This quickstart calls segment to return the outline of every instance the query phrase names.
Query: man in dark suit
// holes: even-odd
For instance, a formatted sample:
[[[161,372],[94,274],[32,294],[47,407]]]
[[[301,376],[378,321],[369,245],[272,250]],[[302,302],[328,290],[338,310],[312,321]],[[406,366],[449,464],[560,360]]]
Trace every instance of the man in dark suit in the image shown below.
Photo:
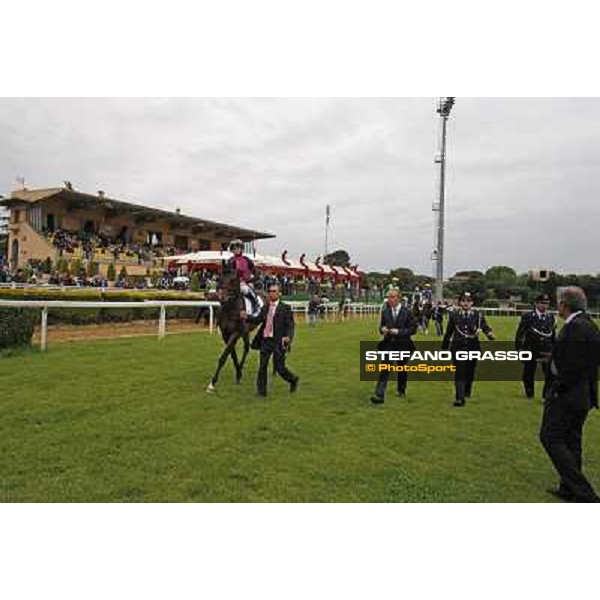
[[[491,340],[495,339],[494,335],[483,314],[473,308],[474,297],[470,292],[464,291],[458,298],[460,308],[451,312],[449,317],[447,330],[442,341],[442,350],[449,350],[453,353],[455,368],[455,400],[453,407],[465,407],[466,399],[471,397],[477,363],[477,359],[467,360],[456,360],[456,352],[461,351],[481,351],[481,345],[479,339],[480,330]]]
[[[273,357],[275,370],[284,380],[290,384],[290,392],[295,392],[298,386],[299,378],[288,369],[285,364],[286,352],[290,349],[294,334],[295,325],[291,307],[280,300],[280,289],[278,283],[270,283],[267,288],[268,296],[267,302],[262,308],[257,319],[261,324],[252,342],[252,348],[260,350],[260,361],[257,379],[257,395],[265,397],[267,393],[267,369],[271,354]]]
[[[417,330],[417,324],[410,310],[406,307],[400,305],[399,290],[392,288],[388,294],[387,303],[382,311],[379,329],[384,338],[378,345],[378,350],[404,350],[413,351],[415,347],[411,337]],[[375,393],[371,398],[371,403],[380,404],[384,402],[385,393],[389,377],[389,371],[380,371],[376,386]],[[406,395],[407,375],[405,371],[398,371],[397,393],[400,398]],[[397,365],[405,365],[407,360],[392,362]]]
[[[566,501],[589,502],[600,502],[600,498],[582,472],[582,441],[583,427],[589,411],[592,407],[598,408],[597,386],[600,340],[600,331],[586,311],[586,295],[579,287],[566,287],[559,294],[558,314],[565,319],[565,323],[557,337],[556,343],[548,361],[545,402],[540,434],[540,440],[559,475],[560,481],[558,489],[549,491],[555,496]]]
[[[556,321],[554,315],[548,312],[549,298],[548,294],[541,294],[536,297],[534,310],[528,312],[522,315],[515,337],[515,347],[518,351],[525,350],[532,352],[532,359],[523,363],[523,372],[522,379],[526,395],[529,399],[534,397],[535,383],[535,375],[538,363],[544,354],[550,354],[555,341]],[[541,362],[542,370],[545,376],[547,363]]]

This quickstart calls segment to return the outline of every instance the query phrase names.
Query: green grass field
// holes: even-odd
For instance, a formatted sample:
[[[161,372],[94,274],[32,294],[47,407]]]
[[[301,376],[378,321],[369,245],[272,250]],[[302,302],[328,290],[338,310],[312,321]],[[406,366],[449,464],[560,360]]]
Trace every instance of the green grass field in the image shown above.
[[[453,409],[453,384],[442,382],[409,382],[407,399],[397,399],[392,385],[384,406],[370,406],[373,383],[359,381],[359,340],[376,338],[374,319],[335,324],[325,323],[313,330],[299,324],[289,366],[302,377],[298,393],[290,397],[287,386],[276,378],[265,401],[253,395],[258,355],[252,353],[243,385],[235,386],[231,365],[224,372],[217,397],[203,392],[220,349],[219,338],[203,333],[170,336],[161,342],[152,337],[51,345],[48,353],[20,351],[0,359],[0,499],[5,502],[130,502],[135,501],[258,502],[537,502],[552,500],[545,490],[556,483],[555,474],[537,439],[541,413],[540,384],[534,401],[525,400],[519,383],[476,382],[474,397],[464,409]],[[593,412],[586,426],[585,469],[592,481],[600,488],[600,418]],[[489,321],[501,338],[510,339],[517,321],[506,318]]]

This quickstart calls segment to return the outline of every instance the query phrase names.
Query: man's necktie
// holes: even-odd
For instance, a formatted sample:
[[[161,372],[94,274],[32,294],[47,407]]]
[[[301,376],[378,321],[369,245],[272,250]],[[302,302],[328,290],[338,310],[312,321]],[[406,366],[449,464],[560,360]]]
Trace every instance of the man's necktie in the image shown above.
[[[276,304],[273,303],[269,305],[269,307],[263,337],[273,337],[273,322],[274,316],[276,309]]]

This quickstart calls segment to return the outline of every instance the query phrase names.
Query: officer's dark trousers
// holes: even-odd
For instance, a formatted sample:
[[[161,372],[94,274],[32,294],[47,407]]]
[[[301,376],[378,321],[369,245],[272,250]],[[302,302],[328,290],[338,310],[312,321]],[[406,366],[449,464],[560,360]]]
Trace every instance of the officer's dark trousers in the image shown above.
[[[276,343],[273,338],[262,338],[260,348],[260,360],[257,381],[257,391],[262,394],[266,394],[267,386],[267,374],[268,364],[272,354],[275,370],[286,382],[291,383],[297,378],[285,365],[285,352],[279,339]]]
[[[535,360],[523,361],[523,371],[522,380],[525,392],[529,396],[533,396],[535,389],[535,375],[538,362]],[[542,361],[541,366],[544,377],[546,376],[547,363],[543,362]],[[545,396],[545,384],[544,389],[542,396]]]
[[[456,367],[455,376],[455,382],[456,400],[462,401],[471,395],[477,360],[465,360],[459,361],[455,359],[453,362]]]
[[[582,473],[582,432],[588,411],[571,411],[561,395],[545,399],[540,436],[540,440],[551,460],[560,477],[560,490],[567,494],[572,494],[578,502],[600,502],[599,498],[589,482]]]
[[[398,378],[397,383],[397,389],[398,393],[405,393],[407,385],[407,373],[404,371],[393,372],[387,371],[381,371],[378,376],[375,392],[376,396],[384,398],[390,374],[396,374]],[[395,365],[406,365],[407,360],[401,360],[397,361],[390,361],[390,364]]]
[[[444,333],[443,330],[443,324],[437,320],[435,321],[436,335],[442,337]]]

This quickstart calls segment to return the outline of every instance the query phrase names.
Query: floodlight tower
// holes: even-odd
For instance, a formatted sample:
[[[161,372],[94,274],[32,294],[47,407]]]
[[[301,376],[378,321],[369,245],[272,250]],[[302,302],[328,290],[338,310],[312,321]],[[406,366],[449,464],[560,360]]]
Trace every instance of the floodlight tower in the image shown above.
[[[437,220],[435,236],[435,248],[432,254],[432,260],[435,266],[435,301],[443,301],[444,252],[444,228],[445,206],[445,172],[446,150],[446,125],[452,108],[455,102],[455,97],[442,97],[438,102],[437,113],[440,117],[441,121],[441,131],[439,151],[435,159],[436,164],[440,164],[439,177],[439,201],[433,204],[432,210],[437,213]]]

